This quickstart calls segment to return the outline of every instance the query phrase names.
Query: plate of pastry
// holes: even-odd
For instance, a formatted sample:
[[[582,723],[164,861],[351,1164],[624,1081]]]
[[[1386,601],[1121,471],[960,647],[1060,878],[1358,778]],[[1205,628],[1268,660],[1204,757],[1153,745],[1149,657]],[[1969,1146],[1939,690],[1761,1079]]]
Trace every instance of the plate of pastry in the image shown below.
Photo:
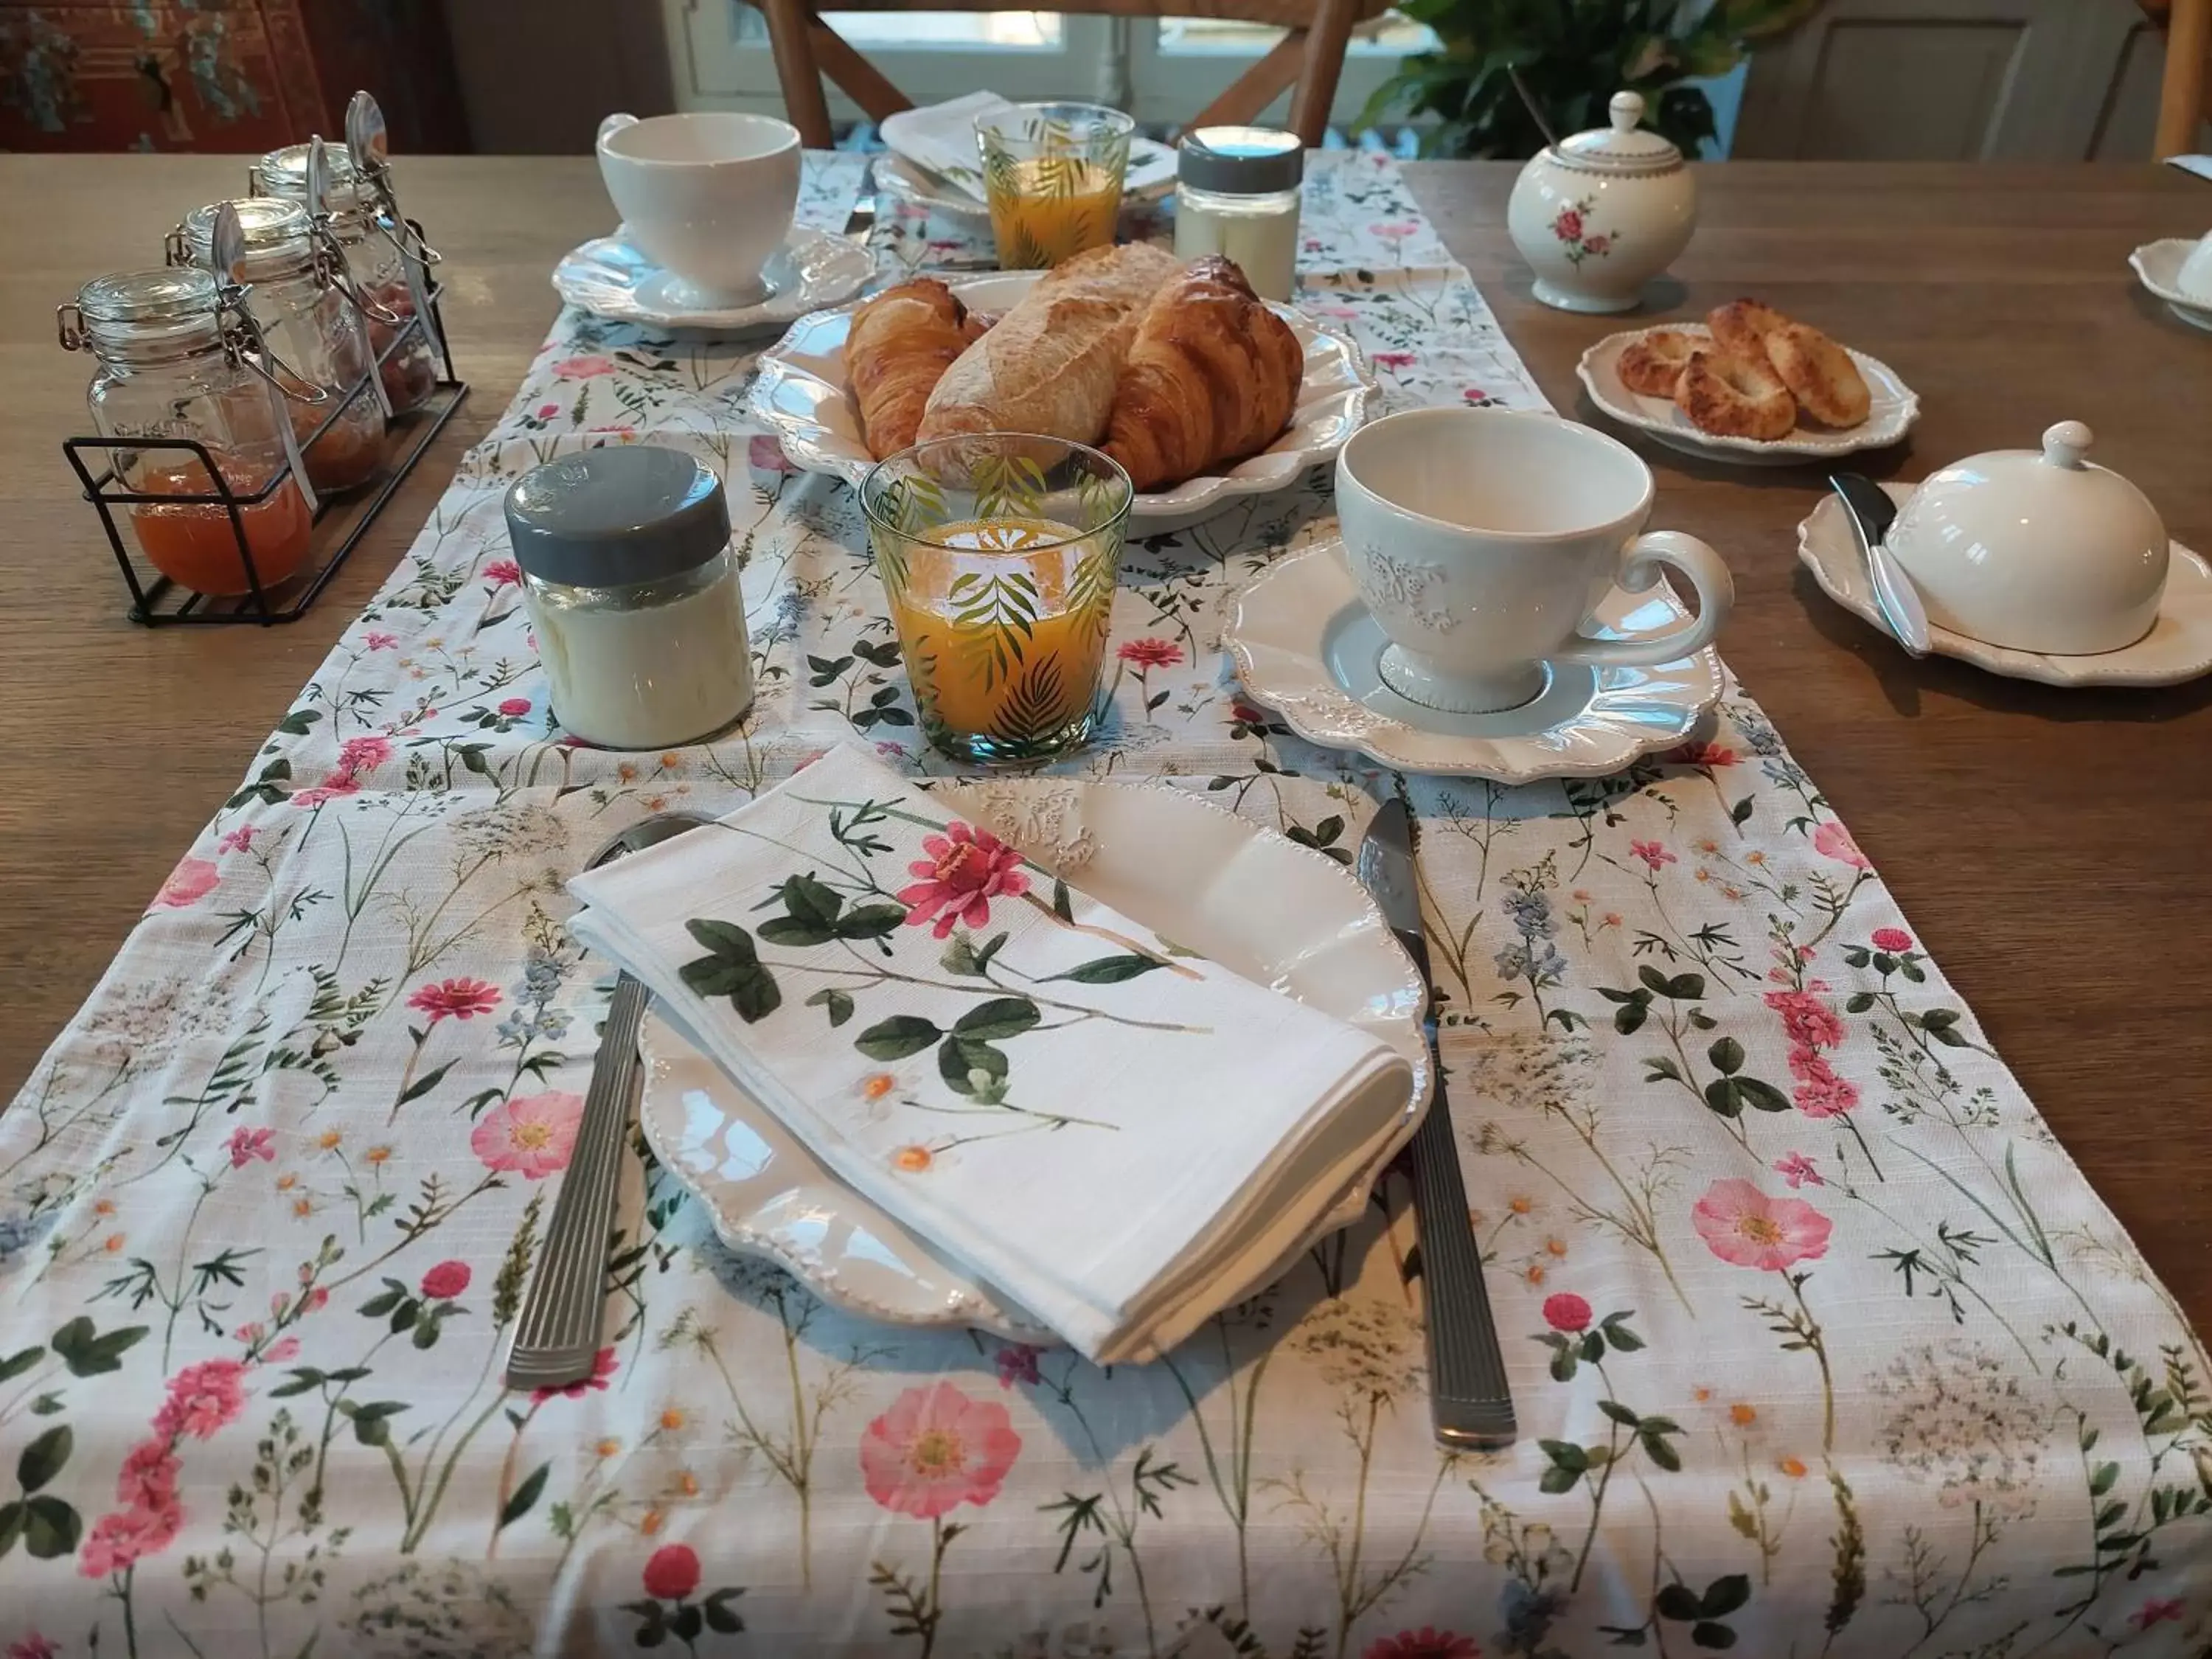
[[[776,435],[794,465],[858,483],[878,461],[921,441],[975,431],[1033,432],[1100,446],[1128,471],[1137,492],[1131,517],[1152,534],[1198,521],[1234,498],[1279,490],[1334,457],[1380,398],[1376,380],[1356,343],[1289,307],[1257,300],[1235,264],[1213,255],[1185,263],[1156,244],[1132,244],[1079,256],[1049,270],[903,282],[860,303],[803,317],[763,357],[750,395],[750,412]]]
[[[1608,336],[1583,354],[1577,370],[1593,403],[1608,416],[1686,453],[1738,463],[1783,465],[1830,459],[1898,442],[1918,420],[1919,398],[1889,367],[1758,301],[1746,298],[1717,308],[1701,324],[1675,323]]]

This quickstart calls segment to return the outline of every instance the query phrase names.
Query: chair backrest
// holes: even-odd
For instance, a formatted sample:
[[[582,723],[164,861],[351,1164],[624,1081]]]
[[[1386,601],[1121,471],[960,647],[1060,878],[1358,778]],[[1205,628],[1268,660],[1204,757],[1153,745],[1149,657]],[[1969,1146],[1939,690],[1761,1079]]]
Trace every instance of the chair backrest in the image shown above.
[[[1288,125],[1310,148],[1321,143],[1352,28],[1386,12],[1391,0],[1053,0],[1052,9],[1069,13],[1134,17],[1194,16],[1252,22],[1285,28],[1289,33],[1185,125],[1249,124],[1282,92],[1294,86]],[[809,146],[823,147],[834,142],[822,79],[825,76],[874,120],[913,106],[887,78],[823,21],[810,0],[747,0],[763,13],[769,25],[771,46],[787,115]],[[983,12],[1021,9],[1001,0],[927,0],[932,9]],[[911,9],[911,0],[833,0],[831,10],[896,11]]]
[[[2144,7],[2155,17],[2163,10],[2166,51],[2154,148],[2154,161],[2192,149],[2208,111],[2208,79],[2212,79],[2212,0],[2172,0],[2168,3]]]

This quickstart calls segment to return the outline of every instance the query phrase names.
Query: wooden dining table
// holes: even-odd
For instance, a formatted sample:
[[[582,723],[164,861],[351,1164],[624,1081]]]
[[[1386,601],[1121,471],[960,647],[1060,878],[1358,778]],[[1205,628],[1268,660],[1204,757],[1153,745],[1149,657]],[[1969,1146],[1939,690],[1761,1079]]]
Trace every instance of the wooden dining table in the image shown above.
[[[1951,659],[1914,660],[1822,595],[1795,556],[1796,528],[1825,487],[1816,467],[1741,468],[1696,460],[1630,436],[1659,476],[1656,523],[1708,538],[1731,564],[1739,597],[1722,649],[1870,855],[2045,1116],[2195,1320],[2212,1319],[2212,1114],[2202,1109],[2212,1048],[2203,988],[2211,978],[2212,678],[2167,690],[2063,690],[1994,677]],[[50,311],[91,275],[158,262],[162,231],[193,205],[243,188],[245,157],[0,155],[0,221],[15,228],[0,293],[0,689],[10,730],[0,755],[0,955],[15,964],[0,1024],[0,1099],[10,1096],[97,979],[178,855],[233,789],[262,737],[413,538],[460,457],[515,388],[556,307],[545,273],[562,250],[605,228],[611,215],[588,158],[406,158],[404,194],[446,253],[446,319],[471,398],[305,617],[285,627],[136,627],[97,521],[62,460],[60,440],[83,428],[89,361],[58,347]],[[2136,284],[2126,256],[2137,243],[2203,230],[2212,191],[2174,171],[2152,168],[1728,162],[1698,168],[1701,225],[1687,252],[1648,295],[1644,317],[1693,316],[1722,300],[1755,294],[1895,366],[1922,397],[1922,420],[1908,442],[1859,460],[1878,477],[1910,481],[1972,452],[2030,445],[2056,420],[2087,422],[2098,457],[2144,489],[2180,542],[2212,550],[2212,344]],[[1451,162],[1410,166],[1412,186],[1557,408],[1598,422],[1574,376],[1577,358],[1620,322],[1540,307],[1504,228],[1513,165]]]

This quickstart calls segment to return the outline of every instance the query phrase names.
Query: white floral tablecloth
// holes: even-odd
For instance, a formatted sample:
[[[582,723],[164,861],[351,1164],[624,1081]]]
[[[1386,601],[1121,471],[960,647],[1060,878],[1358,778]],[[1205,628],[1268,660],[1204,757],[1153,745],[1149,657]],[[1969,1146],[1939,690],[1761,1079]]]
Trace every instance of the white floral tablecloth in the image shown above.
[[[579,1117],[605,976],[564,938],[562,878],[617,827],[670,804],[720,811],[853,731],[927,770],[851,492],[793,472],[741,416],[751,356],[568,314],[386,586],[320,668],[0,1124],[0,1651],[27,1656],[705,1652],[1081,1656],[1222,1653],[1432,1659],[1736,1650],[1763,1656],[2198,1654],[2212,1637],[2212,1387],[2202,1345],[1995,1055],[1852,839],[1754,704],[1733,692],[1710,738],[1604,781],[1514,788],[1396,777],[1303,744],[1239,698],[1216,638],[1234,587],[1330,526],[1325,479],[1130,547],[1116,609],[1115,721],[1075,770],[1170,778],[1347,860],[1379,793],[1404,785],[1419,811],[1457,1133],[1526,1437],[1507,1455],[1446,1457],[1430,1441],[1403,1219],[1385,1207],[1158,1365],[1102,1372],[1062,1352],[861,1324],[713,1244],[680,1187],[640,1163],[611,1256],[608,1343],[590,1382],[535,1396],[504,1389],[498,1366]],[[568,745],[550,725],[500,521],[506,483],[547,454],[637,436],[688,445],[723,469],[742,540],[761,702],[745,728],[714,746],[625,757]],[[1328,155],[1308,183],[1305,303],[1363,341],[1397,402],[1540,404],[1480,297],[1380,157]],[[878,228],[885,266],[975,257],[957,235],[895,218]],[[841,226],[860,173],[848,156],[810,160],[805,216]]]

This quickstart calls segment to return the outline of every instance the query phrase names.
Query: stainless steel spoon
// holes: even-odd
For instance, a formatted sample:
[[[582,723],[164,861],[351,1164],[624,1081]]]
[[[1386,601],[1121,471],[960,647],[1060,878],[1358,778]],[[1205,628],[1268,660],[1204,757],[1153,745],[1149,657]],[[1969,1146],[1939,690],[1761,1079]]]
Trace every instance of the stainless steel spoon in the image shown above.
[[[644,987],[625,971],[619,975],[605,1020],[572,1158],[520,1314],[506,1367],[508,1385],[520,1389],[560,1387],[588,1378],[592,1370],[603,1316],[606,1253],[617,1205],[623,1153],[639,1070],[637,1034],[648,997]],[[616,836],[593,855],[587,867],[595,868],[714,821],[702,814],[673,811],[643,819]]]

